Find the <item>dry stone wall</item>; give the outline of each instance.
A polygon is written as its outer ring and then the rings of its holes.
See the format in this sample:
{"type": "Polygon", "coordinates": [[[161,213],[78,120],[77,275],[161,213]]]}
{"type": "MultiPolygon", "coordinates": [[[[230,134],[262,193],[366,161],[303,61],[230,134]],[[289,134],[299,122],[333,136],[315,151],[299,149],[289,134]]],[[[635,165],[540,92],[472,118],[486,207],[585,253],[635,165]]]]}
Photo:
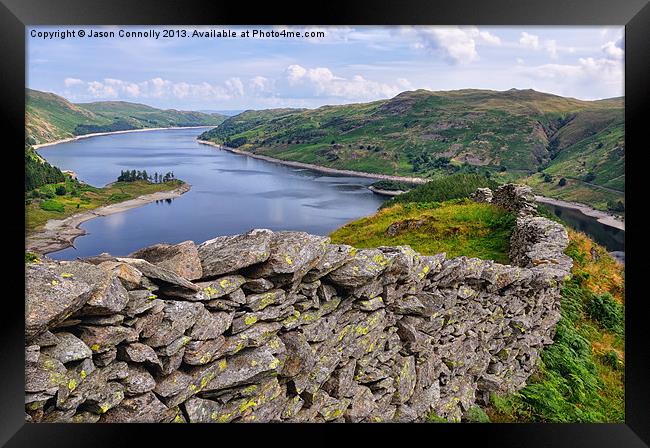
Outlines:
{"type": "Polygon", "coordinates": [[[329,238],[298,232],[274,232],[258,229],[242,235],[216,237],[197,246],[192,242],[148,247],[124,258],[103,255],[85,260],[57,262],[47,259],[26,266],[26,419],[35,422],[419,422],[431,413],[456,422],[476,403],[481,403],[490,391],[513,392],[521,388],[534,370],[542,347],[551,343],[559,313],[559,289],[572,264],[563,252],[568,240],[562,226],[535,215],[521,187],[503,187],[492,194],[483,191],[480,197],[522,210],[512,237],[512,265],[465,257],[447,259],[445,255],[421,256],[408,247],[355,248],[330,243],[329,238]]]}

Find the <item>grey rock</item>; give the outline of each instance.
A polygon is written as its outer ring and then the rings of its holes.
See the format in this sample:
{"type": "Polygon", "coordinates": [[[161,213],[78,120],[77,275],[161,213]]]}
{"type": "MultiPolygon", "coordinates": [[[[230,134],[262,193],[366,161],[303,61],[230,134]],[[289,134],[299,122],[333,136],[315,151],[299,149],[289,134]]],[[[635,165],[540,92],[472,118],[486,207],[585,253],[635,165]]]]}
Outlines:
{"type": "Polygon", "coordinates": [[[203,271],[203,278],[218,276],[244,268],[267,260],[270,255],[270,243],[273,232],[265,229],[255,229],[246,234],[231,236],[222,236],[205,242],[198,246],[198,251],[203,271]]]}
{"type": "Polygon", "coordinates": [[[153,282],[163,286],[175,286],[186,289],[190,291],[199,291],[198,287],[183,277],[171,270],[158,265],[152,264],[145,260],[133,258],[118,258],[117,260],[128,264],[134,267],[153,282]]]}
{"type": "Polygon", "coordinates": [[[62,332],[55,334],[59,342],[56,346],[43,349],[43,353],[52,357],[64,364],[73,361],[78,361],[92,356],[92,350],[82,341],[71,333],[62,332]]]}
{"type": "Polygon", "coordinates": [[[143,259],[151,263],[168,269],[188,280],[196,280],[202,278],[202,270],[197,248],[193,241],[185,241],[177,244],[158,244],[141,249],[129,255],[129,258],[143,259]]]}
{"type": "Polygon", "coordinates": [[[158,423],[163,417],[168,408],[151,392],[141,395],[125,399],[117,406],[107,412],[100,418],[100,422],[107,423],[158,423]]]}

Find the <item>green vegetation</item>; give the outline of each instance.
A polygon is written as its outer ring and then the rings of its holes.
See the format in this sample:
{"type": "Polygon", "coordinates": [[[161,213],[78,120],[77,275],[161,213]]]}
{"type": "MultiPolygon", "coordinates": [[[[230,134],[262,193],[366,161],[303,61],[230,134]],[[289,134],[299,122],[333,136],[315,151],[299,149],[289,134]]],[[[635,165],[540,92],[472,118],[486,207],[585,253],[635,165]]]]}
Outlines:
{"type": "Polygon", "coordinates": [[[412,183],[390,180],[381,180],[373,183],[371,186],[377,189],[391,191],[407,191],[413,189],[418,185],[412,183]]]}
{"type": "Polygon", "coordinates": [[[65,178],[64,174],[57,168],[52,166],[43,159],[30,147],[25,147],[25,191],[29,191],[49,183],[63,182],[65,178]]]}
{"type": "Polygon", "coordinates": [[[175,179],[173,172],[168,172],[163,175],[156,172],[151,177],[146,170],[138,171],[140,170],[122,170],[120,175],[117,179],[118,182],[128,182],[141,181],[141,180],[154,183],[160,183],[167,182],[171,181],[175,179]]]}
{"type": "Polygon", "coordinates": [[[369,248],[381,246],[409,245],[416,251],[423,254],[447,253],[449,258],[463,255],[495,260],[505,263],[509,262],[507,256],[509,240],[515,219],[514,215],[489,204],[479,204],[467,199],[456,199],[447,202],[415,203],[397,204],[381,210],[374,215],[357,220],[342,227],[330,235],[334,243],[348,244],[361,248],[369,248]]]}
{"type": "Polygon", "coordinates": [[[74,104],[55,94],[26,89],[26,145],[33,145],[86,134],[158,127],[218,125],[227,117],[220,114],[208,114],[197,112],[158,109],[145,105],[118,101],[74,104]]]}
{"type": "Polygon", "coordinates": [[[163,191],[170,191],[184,184],[179,180],[172,180],[161,183],[154,183],[141,180],[130,182],[115,182],[102,188],[93,187],[67,177],[65,181],[57,184],[47,184],[26,193],[26,230],[31,232],[40,228],[50,219],[62,219],[77,213],[94,209],[101,206],[112,204],[135,198],[142,195],[163,191]],[[57,195],[57,190],[62,192],[61,187],[65,189],[65,194],[57,195]]]}
{"type": "Polygon", "coordinates": [[[475,174],[455,174],[447,176],[439,176],[434,178],[425,184],[420,185],[408,192],[395,197],[383,204],[382,208],[390,207],[395,204],[400,203],[407,203],[414,202],[419,203],[440,202],[460,198],[466,198],[478,188],[486,187],[493,189],[497,187],[497,183],[487,177],[475,174]]]}
{"type": "Polygon", "coordinates": [[[531,379],[526,387],[517,393],[509,396],[491,395],[491,405],[487,412],[493,422],[624,422],[624,336],[623,332],[624,300],[624,280],[623,267],[610,256],[605,249],[597,245],[583,234],[570,230],[570,244],[566,252],[574,261],[571,280],[566,282],[562,292],[561,315],[553,345],[543,351],[538,371],[531,379]]]}
{"type": "Polygon", "coordinates": [[[368,103],[321,107],[317,109],[276,109],[246,112],[227,119],[219,126],[201,135],[202,139],[285,160],[292,160],[335,168],[396,175],[426,177],[457,173],[480,173],[502,182],[524,179],[544,194],[576,200],[604,209],[608,199],[623,200],[624,181],[623,98],[598,101],[584,101],[528,90],[497,91],[466,89],[457,91],[437,92],[422,90],[404,92],[391,99],[368,103]],[[538,184],[535,174],[539,169],[542,175],[566,178],[567,186],[538,184]],[[588,171],[595,173],[592,181],[581,180],[588,171]]]}

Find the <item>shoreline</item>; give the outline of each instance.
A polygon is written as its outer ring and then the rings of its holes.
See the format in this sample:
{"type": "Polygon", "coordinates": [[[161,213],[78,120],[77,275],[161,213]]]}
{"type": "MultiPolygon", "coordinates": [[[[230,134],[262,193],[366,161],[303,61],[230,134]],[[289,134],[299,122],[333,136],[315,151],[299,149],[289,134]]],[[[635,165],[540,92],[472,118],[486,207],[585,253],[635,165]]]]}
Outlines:
{"type": "Polygon", "coordinates": [[[402,194],[406,192],[402,190],[388,190],[380,189],[369,185],[368,189],[372,191],[372,192],[380,195],[394,197],[402,194]]]}
{"type": "MultiPolygon", "coordinates": [[[[357,177],[372,178],[408,182],[422,184],[427,183],[429,179],[368,173],[350,170],[344,170],[331,168],[300,162],[284,160],[227,147],[213,142],[197,139],[198,143],[210,146],[237,154],[288,166],[310,169],[316,171],[331,174],[343,174],[357,177]]],[[[625,231],[625,222],[604,211],[597,210],[585,204],[570,202],[538,195],[535,196],[536,201],[578,210],[587,216],[597,219],[601,224],[625,231]]],[[[377,194],[389,196],[396,196],[404,192],[384,190],[368,186],[370,190],[377,194]]]]}
{"type": "Polygon", "coordinates": [[[389,180],[406,182],[418,184],[428,183],[429,179],[414,177],[397,176],[362,172],[358,171],[338,169],[300,162],[284,160],[264,155],[256,154],[217,144],[213,142],[197,139],[197,143],[211,146],[237,154],[244,155],[254,158],[293,167],[308,169],[329,174],[338,174],[383,180],[389,180]]]}
{"type": "Polygon", "coordinates": [[[70,247],[74,247],[74,240],[78,237],[87,234],[85,230],[80,228],[81,224],[92,219],[103,216],[107,216],[143,206],[158,200],[173,199],[177,198],[191,189],[191,184],[185,183],[176,189],[168,191],[151,193],[118,203],[102,206],[92,210],[78,213],[62,219],[49,219],[42,230],[26,236],[26,250],[43,255],[70,247]]]}
{"type": "Polygon", "coordinates": [[[86,134],[44,143],[33,145],[31,147],[35,150],[45,147],[56,145],[61,143],[65,143],[82,139],[100,136],[119,134],[136,132],[140,132],[162,130],[185,129],[210,128],[216,127],[213,125],[206,125],[202,126],[169,127],[144,128],[116,131],[103,132],[86,134]]]}
{"type": "Polygon", "coordinates": [[[596,219],[600,223],[607,226],[615,228],[619,230],[625,231],[625,222],[611,214],[600,210],[597,210],[584,204],[556,199],[538,195],[536,195],[535,200],[541,203],[554,205],[577,210],[588,216],[596,219]]]}

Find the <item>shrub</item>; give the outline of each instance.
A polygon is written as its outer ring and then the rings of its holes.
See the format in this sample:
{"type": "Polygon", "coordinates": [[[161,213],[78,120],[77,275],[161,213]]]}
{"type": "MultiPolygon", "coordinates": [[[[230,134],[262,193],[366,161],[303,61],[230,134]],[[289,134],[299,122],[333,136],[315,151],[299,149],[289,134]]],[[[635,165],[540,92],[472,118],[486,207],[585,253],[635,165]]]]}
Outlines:
{"type": "Polygon", "coordinates": [[[592,172],[590,172],[585,175],[584,180],[586,182],[592,182],[596,177],[594,173],[592,172]]]}
{"type": "Polygon", "coordinates": [[[560,185],[561,187],[566,185],[567,183],[567,182],[566,178],[562,177],[559,181],[558,183],[559,187],[560,185]]]}
{"type": "Polygon", "coordinates": [[[586,303],[586,310],[589,316],[600,324],[603,328],[619,334],[622,334],[624,330],[624,311],[623,306],[616,301],[609,292],[601,295],[595,295],[586,303]]]}
{"type": "Polygon", "coordinates": [[[32,263],[39,262],[39,259],[37,255],[31,252],[25,252],[25,263],[32,263]]]}
{"type": "Polygon", "coordinates": [[[467,422],[474,423],[491,423],[490,419],[483,409],[476,405],[473,405],[467,412],[465,416],[467,422]]]}
{"type": "Polygon", "coordinates": [[[548,173],[544,173],[543,176],[543,180],[545,183],[549,183],[552,182],[552,176],[549,174],[548,173]]]}
{"type": "Polygon", "coordinates": [[[40,204],[40,208],[46,211],[51,211],[63,213],[64,211],[64,205],[61,203],[57,201],[52,199],[47,199],[49,200],[44,201],[40,204]]]}
{"type": "Polygon", "coordinates": [[[66,193],[66,189],[65,185],[57,185],[55,189],[55,194],[59,196],[64,196],[66,193]]]}
{"type": "Polygon", "coordinates": [[[607,208],[611,211],[620,212],[624,212],[625,210],[625,206],[623,202],[619,200],[620,201],[608,201],[607,204],[607,208]]]}
{"type": "Polygon", "coordinates": [[[398,203],[407,203],[411,202],[422,203],[441,202],[454,199],[465,198],[475,191],[478,187],[496,188],[498,184],[493,180],[478,174],[463,174],[465,173],[434,178],[426,184],[420,185],[406,193],[399,195],[384,203],[381,208],[389,207],[398,203]]]}

